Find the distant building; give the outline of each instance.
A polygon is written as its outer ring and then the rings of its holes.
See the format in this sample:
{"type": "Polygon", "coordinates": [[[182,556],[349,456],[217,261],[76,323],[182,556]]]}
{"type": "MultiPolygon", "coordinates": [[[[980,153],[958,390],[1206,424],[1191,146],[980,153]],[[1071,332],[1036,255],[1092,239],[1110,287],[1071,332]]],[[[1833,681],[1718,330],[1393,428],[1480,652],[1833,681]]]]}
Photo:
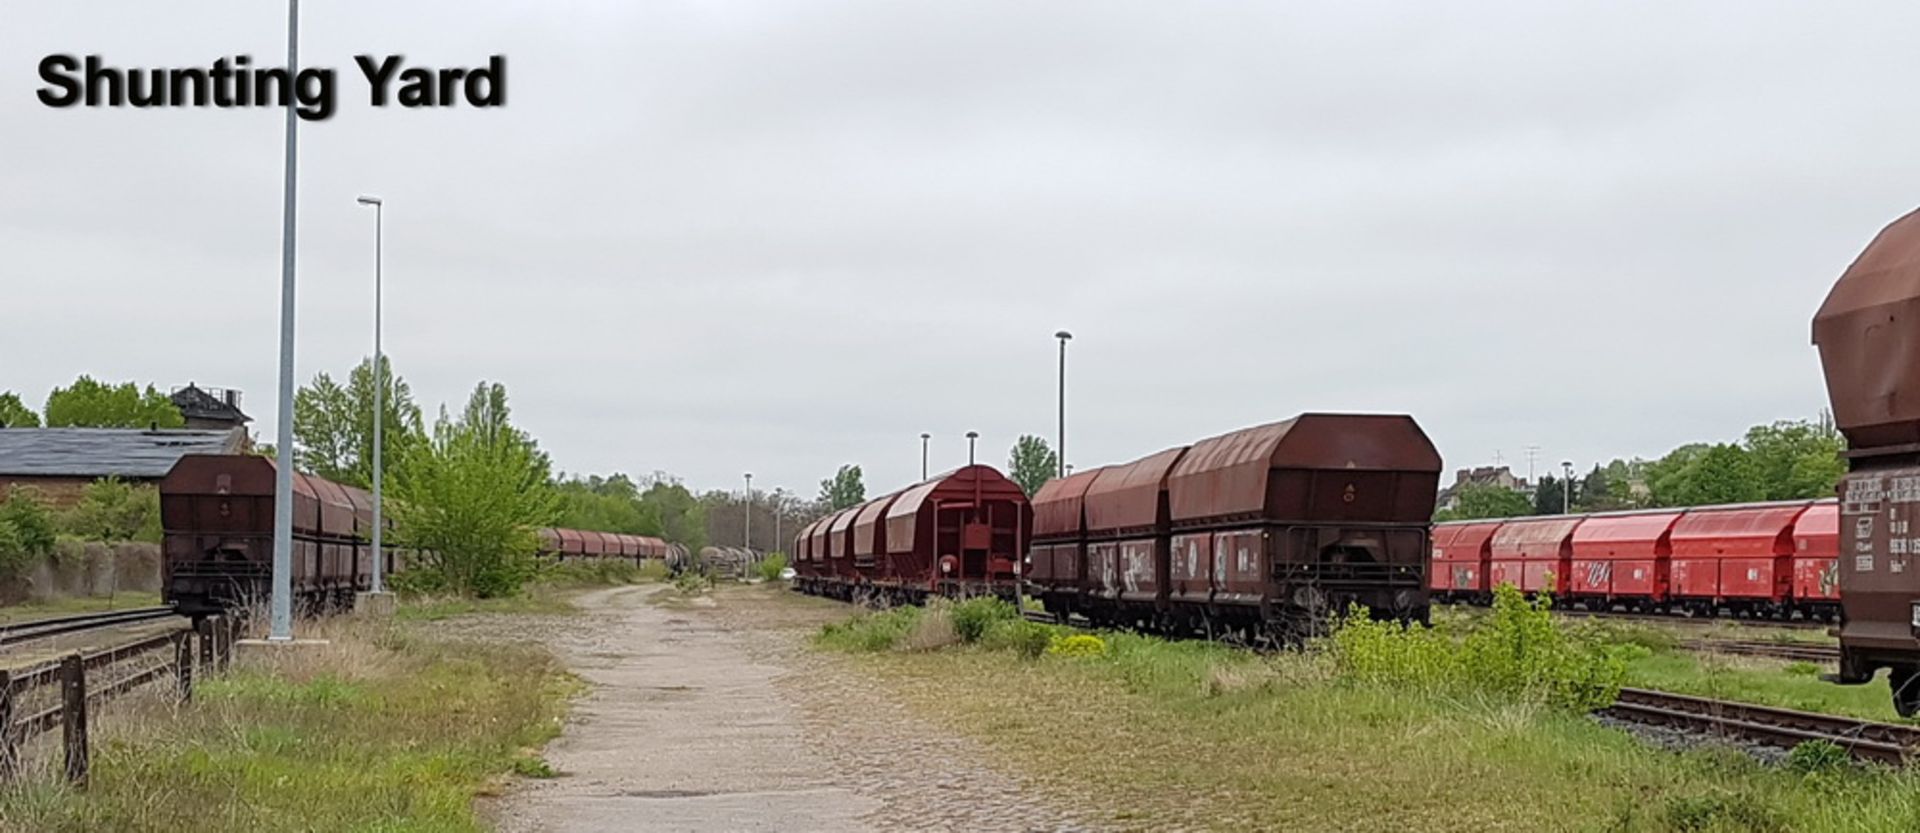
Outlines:
{"type": "Polygon", "coordinates": [[[152,483],[163,477],[180,457],[189,454],[230,454],[250,451],[250,441],[244,427],[223,430],[87,428],[12,428],[0,431],[0,499],[4,499],[16,485],[34,486],[56,507],[67,507],[78,500],[83,488],[94,480],[112,477],[135,483],[152,483]]]}
{"type": "Polygon", "coordinates": [[[210,388],[203,389],[192,383],[172,392],[170,399],[185,419],[185,427],[189,429],[216,430],[239,428],[252,420],[240,410],[241,392],[233,389],[210,388]]]}
{"type": "Polygon", "coordinates": [[[1456,481],[1439,491],[1438,508],[1443,509],[1456,509],[1458,493],[1463,486],[1483,486],[1504,488],[1519,493],[1531,495],[1534,487],[1524,478],[1515,477],[1508,466],[1488,466],[1456,470],[1456,481]]]}

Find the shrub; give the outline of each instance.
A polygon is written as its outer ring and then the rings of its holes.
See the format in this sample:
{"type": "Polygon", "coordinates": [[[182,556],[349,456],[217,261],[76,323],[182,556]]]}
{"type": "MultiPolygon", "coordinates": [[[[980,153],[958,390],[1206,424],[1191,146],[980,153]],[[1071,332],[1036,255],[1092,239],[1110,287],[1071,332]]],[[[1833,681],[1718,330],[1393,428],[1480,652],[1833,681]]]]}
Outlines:
{"type": "Polygon", "coordinates": [[[1098,657],[1106,655],[1108,648],[1107,643],[1098,636],[1090,634],[1072,634],[1053,638],[1047,647],[1046,652],[1051,655],[1069,657],[1098,657]]]}
{"type": "Polygon", "coordinates": [[[1552,617],[1550,597],[1529,601],[1509,584],[1497,589],[1492,615],[1458,641],[1428,627],[1373,620],[1357,605],[1338,623],[1332,638],[1333,653],[1342,676],[1363,683],[1427,690],[1461,690],[1544,704],[1575,711],[1587,711],[1612,704],[1624,679],[1627,663],[1620,652],[1612,651],[1590,631],[1572,631],[1552,617]]]}
{"type": "Polygon", "coordinates": [[[117,478],[110,477],[91,482],[83,489],[80,500],[65,514],[61,525],[67,533],[83,539],[109,542],[135,540],[157,543],[161,537],[158,491],[152,486],[130,484],[117,478]]]}
{"type": "Polygon", "coordinates": [[[675,577],[674,582],[675,589],[682,595],[697,595],[706,591],[712,587],[713,582],[710,575],[700,570],[686,570],[675,577]]]}
{"type": "Polygon", "coordinates": [[[10,578],[23,572],[35,559],[28,552],[18,529],[11,520],[0,517],[0,578],[10,578]]]}
{"type": "Polygon", "coordinates": [[[787,555],[780,552],[774,552],[767,555],[757,566],[757,572],[761,579],[769,582],[781,580],[781,575],[788,565],[787,555]]]}
{"type": "Polygon", "coordinates": [[[1834,743],[1824,740],[1812,740],[1799,743],[1790,750],[1786,760],[1788,767],[1794,771],[1803,774],[1832,773],[1843,769],[1850,764],[1850,756],[1846,749],[1834,743]]]}
{"type": "Polygon", "coordinates": [[[43,557],[51,553],[57,538],[56,520],[53,513],[45,505],[38,490],[30,486],[15,486],[10,491],[6,500],[0,503],[0,519],[10,523],[14,528],[19,540],[18,546],[25,554],[43,557]]]}
{"type": "Polygon", "coordinates": [[[952,613],[955,629],[963,642],[971,643],[979,641],[995,622],[1018,619],[1018,611],[1009,603],[994,596],[978,596],[953,604],[952,613]]]}
{"type": "Polygon", "coordinates": [[[1054,630],[1045,625],[1019,618],[994,621],[980,641],[984,648],[1010,650],[1029,659],[1040,657],[1047,651],[1054,637],[1054,630]]]}
{"type": "Polygon", "coordinates": [[[917,624],[918,619],[925,615],[923,609],[916,607],[904,607],[883,611],[861,614],[844,621],[824,625],[816,639],[817,644],[851,652],[875,652],[889,650],[903,643],[906,636],[917,624]]]}

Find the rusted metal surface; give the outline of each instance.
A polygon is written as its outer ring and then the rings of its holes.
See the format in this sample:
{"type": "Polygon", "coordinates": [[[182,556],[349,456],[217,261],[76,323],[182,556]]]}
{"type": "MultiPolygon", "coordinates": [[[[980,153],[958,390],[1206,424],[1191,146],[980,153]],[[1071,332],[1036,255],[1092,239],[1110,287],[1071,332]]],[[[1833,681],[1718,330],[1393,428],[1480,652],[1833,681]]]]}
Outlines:
{"type": "Polygon", "coordinates": [[[1412,418],[1402,415],[1313,414],[1233,432],[1194,443],[1168,475],[1169,510],[1174,524],[1240,516],[1325,521],[1352,519],[1427,523],[1431,515],[1441,462],[1433,445],[1412,418]]]}
{"type": "Polygon", "coordinates": [[[991,466],[970,464],[901,491],[884,512],[887,556],[883,571],[888,580],[930,586],[943,582],[991,584],[1012,582],[1016,564],[1031,537],[1032,513],[1025,491],[991,466]]]}
{"type": "Polygon", "coordinates": [[[1587,597],[1609,600],[1619,597],[1664,601],[1668,591],[1672,528],[1683,515],[1677,511],[1592,515],[1575,529],[1571,541],[1572,552],[1568,592],[1576,598],[1587,597]]]}
{"type": "Polygon", "coordinates": [[[1871,675],[1871,667],[1890,666],[1912,668],[1920,664],[1920,639],[1916,639],[1916,605],[1920,605],[1920,524],[1913,523],[1920,514],[1920,466],[1852,471],[1841,483],[1838,556],[1841,599],[1845,615],[1841,633],[1842,648],[1854,654],[1852,669],[1843,661],[1842,675],[1857,680],[1871,675]]]}
{"type": "Polygon", "coordinates": [[[1490,579],[1495,587],[1503,583],[1511,583],[1524,592],[1548,592],[1564,594],[1571,568],[1572,536],[1585,516],[1552,516],[1546,518],[1511,520],[1501,526],[1491,541],[1490,579]]]}
{"type": "Polygon", "coordinates": [[[1162,451],[1129,463],[1106,467],[1085,492],[1088,535],[1121,535],[1164,528],[1171,519],[1168,494],[1168,478],[1188,451],[1188,447],[1182,446],[1162,451]]]}
{"type": "Polygon", "coordinates": [[[877,554],[887,552],[886,528],[883,520],[887,510],[899,495],[895,493],[870,500],[857,508],[851,530],[853,554],[857,562],[865,564],[873,562],[877,554]]]}
{"type": "Polygon", "coordinates": [[[1056,478],[1049,481],[1037,490],[1030,500],[1034,518],[1032,531],[1035,541],[1045,541],[1060,538],[1075,538],[1084,532],[1083,504],[1087,489],[1106,468],[1096,468],[1077,472],[1064,478],[1056,478]]]}
{"type": "Polygon", "coordinates": [[[851,535],[851,528],[858,515],[859,505],[842,511],[835,517],[828,530],[829,559],[848,559],[852,556],[851,535]]]}
{"type": "Polygon", "coordinates": [[[1813,342],[1818,346],[1836,427],[1845,435],[1854,454],[1876,455],[1901,446],[1920,443],[1920,212],[1906,214],[1882,230],[1838,280],[1813,318],[1813,342]]]}

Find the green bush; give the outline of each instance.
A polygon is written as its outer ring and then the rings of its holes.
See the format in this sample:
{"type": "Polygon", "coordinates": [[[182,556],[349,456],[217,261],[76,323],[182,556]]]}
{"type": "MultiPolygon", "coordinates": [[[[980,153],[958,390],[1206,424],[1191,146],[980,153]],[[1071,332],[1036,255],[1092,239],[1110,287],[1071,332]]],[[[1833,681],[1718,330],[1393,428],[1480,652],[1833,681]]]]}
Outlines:
{"type": "Polygon", "coordinates": [[[158,490],[151,486],[130,484],[117,478],[109,477],[92,482],[83,489],[80,500],[62,517],[62,531],[84,540],[111,542],[134,540],[155,543],[161,540],[158,490]]]}
{"type": "Polygon", "coordinates": [[[1790,769],[1803,774],[1830,773],[1840,771],[1851,763],[1851,755],[1842,747],[1827,740],[1813,740],[1799,743],[1790,750],[1786,763],[1790,769]]]}
{"type": "Polygon", "coordinates": [[[984,647],[997,650],[1010,650],[1026,658],[1038,658],[1045,653],[1054,637],[1054,628],[1020,618],[993,621],[979,643],[984,647]]]}
{"type": "Polygon", "coordinates": [[[952,613],[955,630],[963,642],[971,643],[978,642],[995,622],[1019,619],[1018,612],[1013,605],[997,597],[989,596],[979,596],[961,601],[953,605],[952,613]]]}
{"type": "Polygon", "coordinates": [[[25,554],[43,557],[51,553],[57,538],[57,526],[54,514],[45,504],[39,491],[31,486],[15,486],[9,492],[7,499],[0,503],[0,519],[9,522],[14,528],[19,540],[18,546],[25,554]]]}
{"type": "Polygon", "coordinates": [[[787,556],[781,552],[774,552],[767,555],[757,566],[757,574],[764,580],[769,582],[781,580],[781,574],[788,565],[787,556]]]}
{"type": "Polygon", "coordinates": [[[918,607],[902,607],[883,611],[860,614],[844,621],[824,625],[815,642],[823,646],[854,652],[877,652],[891,650],[900,645],[913,630],[925,611],[918,607]]]}
{"type": "Polygon", "coordinates": [[[1107,643],[1098,636],[1090,634],[1071,634],[1053,638],[1045,651],[1050,655],[1068,657],[1103,657],[1108,651],[1107,643]]]}
{"type": "Polygon", "coordinates": [[[18,575],[29,567],[36,560],[27,550],[17,526],[10,519],[0,518],[0,578],[8,578],[18,575]]]}
{"type": "Polygon", "coordinates": [[[674,578],[674,586],[681,595],[697,595],[705,592],[711,588],[713,584],[712,577],[704,571],[698,570],[686,570],[674,578]]]}
{"type": "Polygon", "coordinates": [[[1599,640],[1593,632],[1567,629],[1551,615],[1551,599],[1544,596],[1530,602],[1509,584],[1498,588],[1491,616],[1457,640],[1428,627],[1373,620],[1357,605],[1337,626],[1330,641],[1340,674],[1356,682],[1422,690],[1474,692],[1581,712],[1611,705],[1626,675],[1626,660],[1599,640]]]}

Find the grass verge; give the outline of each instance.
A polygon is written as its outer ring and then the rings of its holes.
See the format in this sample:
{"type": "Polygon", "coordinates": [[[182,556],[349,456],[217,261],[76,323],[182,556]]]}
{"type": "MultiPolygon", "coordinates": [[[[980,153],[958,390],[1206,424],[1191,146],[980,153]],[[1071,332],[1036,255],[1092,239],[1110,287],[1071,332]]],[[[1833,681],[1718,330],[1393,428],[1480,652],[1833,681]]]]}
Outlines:
{"type": "Polygon", "coordinates": [[[109,596],[81,597],[67,597],[0,606],[0,623],[4,623],[62,615],[156,606],[162,603],[158,593],[125,592],[109,596]]]}
{"type": "Polygon", "coordinates": [[[1875,831],[1920,829],[1920,777],[1843,765],[1796,769],[1764,765],[1735,749],[1664,751],[1542,698],[1503,696],[1468,685],[1409,685],[1406,678],[1354,672],[1350,663],[1321,652],[1260,656],[1205,643],[1168,641],[1128,634],[1103,634],[1103,650],[1050,650],[1035,658],[981,641],[927,651],[912,648],[926,613],[864,614],[822,631],[816,645],[848,653],[855,667],[876,675],[926,717],[984,742],[993,754],[1066,803],[1117,829],[1305,830],[1730,831],[1875,831]]]}
{"type": "Polygon", "coordinates": [[[230,675],[200,681],[193,702],[181,707],[150,699],[115,701],[96,717],[92,783],[85,793],[67,788],[51,770],[55,754],[42,755],[17,784],[0,791],[0,831],[236,831],[474,831],[486,829],[471,804],[509,773],[551,774],[535,750],[558,732],[566,701],[578,685],[545,652],[526,646],[442,641],[403,625],[345,620],[303,626],[302,632],[330,642],[243,657],[230,675]]]}

